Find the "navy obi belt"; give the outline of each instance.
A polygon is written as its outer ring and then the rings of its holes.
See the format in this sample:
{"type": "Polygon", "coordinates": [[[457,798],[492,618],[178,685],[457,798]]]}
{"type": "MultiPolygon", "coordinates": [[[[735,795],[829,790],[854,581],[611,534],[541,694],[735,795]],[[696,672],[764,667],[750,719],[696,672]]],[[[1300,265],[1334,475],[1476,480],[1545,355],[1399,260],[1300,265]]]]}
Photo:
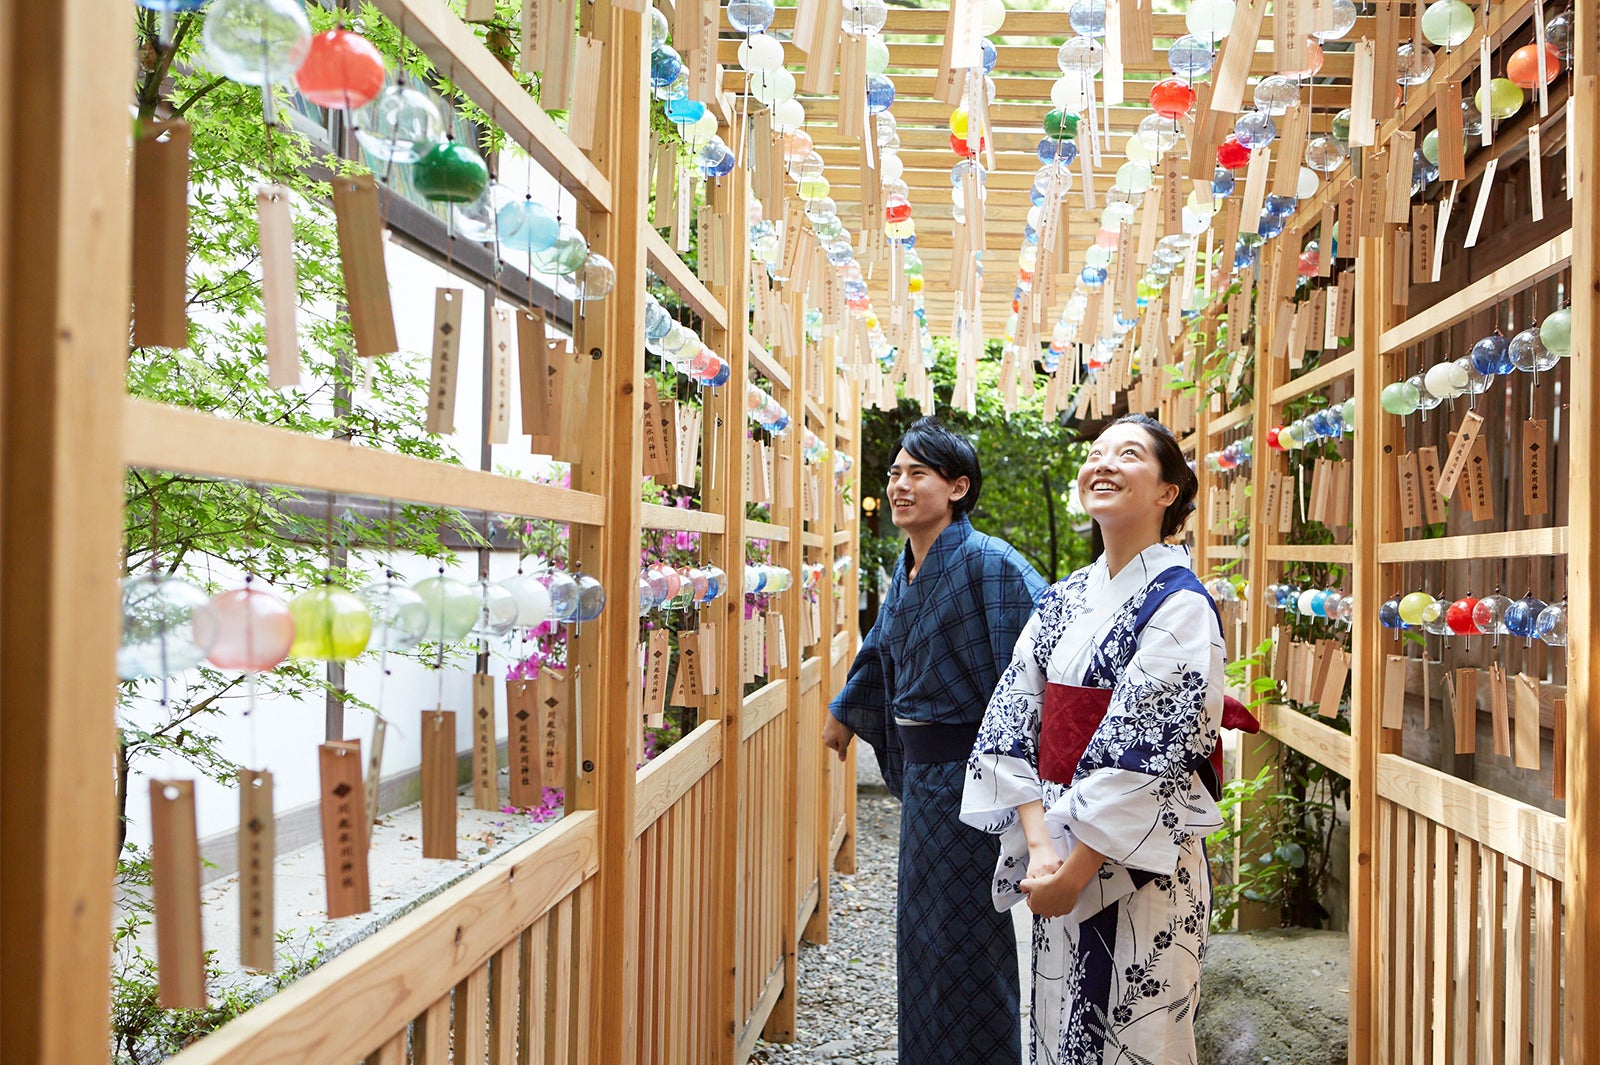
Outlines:
{"type": "MultiPolygon", "coordinates": [[[[1039,771],[1041,778],[1062,785],[1070,785],[1079,763],[1108,709],[1112,694],[1112,689],[1048,683],[1043,700],[1039,747],[1039,771]]],[[[1259,722],[1239,700],[1225,696],[1222,726],[1253,734],[1259,731],[1259,722]]],[[[1220,741],[1212,750],[1209,758],[1196,767],[1212,799],[1220,799],[1222,792],[1222,756],[1220,741]]]]}

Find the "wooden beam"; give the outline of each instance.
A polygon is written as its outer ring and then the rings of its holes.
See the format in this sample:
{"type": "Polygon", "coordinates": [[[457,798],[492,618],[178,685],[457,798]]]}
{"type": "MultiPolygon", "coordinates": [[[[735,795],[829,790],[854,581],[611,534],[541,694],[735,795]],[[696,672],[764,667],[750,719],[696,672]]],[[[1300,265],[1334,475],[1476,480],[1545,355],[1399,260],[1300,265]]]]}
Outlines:
{"type": "Polygon", "coordinates": [[[605,105],[599,109],[594,162],[612,190],[612,212],[589,211],[586,229],[593,246],[611,261],[620,281],[604,303],[578,321],[578,349],[598,353],[585,406],[594,427],[585,437],[581,463],[573,463],[572,485],[604,496],[606,524],[572,529],[573,559],[603,582],[609,603],[597,621],[569,642],[568,676],[578,708],[581,743],[571,754],[577,794],[567,796],[568,809],[596,809],[599,817],[600,866],[594,890],[582,901],[585,928],[592,928],[593,949],[575,959],[579,1033],[579,1058],[589,1046],[598,1060],[633,1065],[638,1047],[640,875],[636,832],[637,766],[643,760],[638,705],[638,549],[643,512],[639,492],[643,466],[643,334],[648,223],[650,184],[647,20],[643,9],[631,10],[624,0],[598,0],[590,12],[603,47],[599,81],[605,105]],[[594,906],[605,920],[591,922],[594,906]]]}
{"type": "Polygon", "coordinates": [[[428,55],[443,74],[485,112],[495,117],[496,124],[587,207],[608,210],[612,195],[609,182],[565,133],[560,130],[510,72],[482,43],[473,27],[460,18],[444,0],[375,0],[375,7],[402,29],[409,41],[428,55]]]}
{"type": "MultiPolygon", "coordinates": [[[[1600,493],[1594,492],[1589,469],[1600,448],[1600,436],[1590,418],[1578,417],[1570,427],[1569,521],[1576,550],[1568,557],[1570,615],[1573,620],[1568,662],[1566,801],[1568,824],[1564,902],[1567,914],[1565,940],[1564,1061],[1600,1061],[1600,975],[1593,966],[1600,953],[1600,761],[1600,654],[1594,653],[1597,635],[1596,611],[1600,609],[1600,493]]],[[[1600,114],[1592,104],[1600,90],[1600,56],[1593,43],[1600,38],[1600,12],[1592,3],[1575,6],[1574,96],[1586,105],[1572,108],[1573,128],[1568,131],[1568,151],[1575,152],[1572,230],[1576,238],[1572,260],[1572,351],[1568,404],[1576,411],[1592,411],[1600,400],[1600,376],[1595,359],[1600,350],[1600,315],[1594,296],[1600,292],[1600,114]]]]}
{"type": "Polygon", "coordinates": [[[606,502],[602,496],[377,450],[342,441],[315,437],[262,424],[226,419],[129,397],[121,400],[122,415],[104,425],[121,423],[121,448],[126,465],[444,506],[458,506],[593,525],[605,520],[606,502]]]}
{"type": "Polygon", "coordinates": [[[116,743],[114,659],[119,640],[123,475],[119,452],[130,299],[129,57],[132,23],[91,0],[63,0],[38,10],[7,0],[0,4],[0,62],[10,114],[0,123],[0,272],[10,309],[0,325],[0,654],[5,710],[0,716],[0,958],[0,1022],[8,1060],[95,1065],[106,1060],[116,812],[111,771],[116,743]]]}

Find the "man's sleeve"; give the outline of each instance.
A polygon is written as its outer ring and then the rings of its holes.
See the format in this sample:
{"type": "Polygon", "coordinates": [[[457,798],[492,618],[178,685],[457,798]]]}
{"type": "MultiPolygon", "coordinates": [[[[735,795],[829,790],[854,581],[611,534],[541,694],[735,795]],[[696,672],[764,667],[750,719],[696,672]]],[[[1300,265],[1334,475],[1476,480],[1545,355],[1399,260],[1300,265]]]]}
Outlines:
{"type": "Polygon", "coordinates": [[[1015,550],[1008,547],[1001,551],[986,583],[985,596],[991,645],[997,677],[1002,674],[1010,663],[1019,635],[1035,610],[1035,602],[1049,586],[1015,550]]]}

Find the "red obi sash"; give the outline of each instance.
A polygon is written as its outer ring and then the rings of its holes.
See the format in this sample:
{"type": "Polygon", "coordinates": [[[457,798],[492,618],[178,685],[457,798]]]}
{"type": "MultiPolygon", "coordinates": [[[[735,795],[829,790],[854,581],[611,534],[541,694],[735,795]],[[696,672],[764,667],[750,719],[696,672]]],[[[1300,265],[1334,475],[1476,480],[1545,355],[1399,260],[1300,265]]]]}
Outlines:
{"type": "MultiPolygon", "coordinates": [[[[1042,779],[1069,786],[1089,743],[1108,710],[1112,693],[1111,689],[1047,683],[1041,717],[1039,749],[1039,773],[1042,779]]],[[[1222,723],[1224,728],[1231,728],[1253,734],[1259,731],[1259,722],[1239,700],[1225,696],[1222,723]]],[[[1209,760],[1212,776],[1205,782],[1214,795],[1220,794],[1222,755],[1220,742],[1212,750],[1209,760]]]]}

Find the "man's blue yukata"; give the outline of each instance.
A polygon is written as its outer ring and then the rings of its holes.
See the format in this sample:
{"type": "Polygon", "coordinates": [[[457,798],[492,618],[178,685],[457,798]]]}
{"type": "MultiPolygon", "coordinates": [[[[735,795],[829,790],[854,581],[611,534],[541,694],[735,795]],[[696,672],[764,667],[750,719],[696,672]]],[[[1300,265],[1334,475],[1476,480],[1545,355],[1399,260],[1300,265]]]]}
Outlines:
{"type": "Polygon", "coordinates": [[[846,684],[830,704],[831,713],[873,747],[889,788],[902,802],[897,931],[900,1061],[919,1065],[1020,1062],[1017,949],[1010,914],[994,910],[989,886],[998,851],[994,837],[959,821],[966,764],[991,694],[1046,583],[1012,546],[979,532],[963,516],[940,533],[912,581],[906,578],[911,560],[909,546],[897,566],[889,593],[851,668],[846,684]]]}

